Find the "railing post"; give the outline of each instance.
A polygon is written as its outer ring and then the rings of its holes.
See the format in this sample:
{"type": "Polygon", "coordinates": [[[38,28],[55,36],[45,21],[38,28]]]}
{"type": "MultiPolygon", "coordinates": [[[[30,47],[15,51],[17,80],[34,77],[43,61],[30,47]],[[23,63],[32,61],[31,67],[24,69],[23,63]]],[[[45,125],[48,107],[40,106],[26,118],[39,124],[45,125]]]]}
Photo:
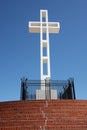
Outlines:
{"type": "Polygon", "coordinates": [[[26,93],[25,86],[26,88],[25,83],[25,78],[21,79],[21,98],[20,96],[21,100],[26,100],[26,93]]]}

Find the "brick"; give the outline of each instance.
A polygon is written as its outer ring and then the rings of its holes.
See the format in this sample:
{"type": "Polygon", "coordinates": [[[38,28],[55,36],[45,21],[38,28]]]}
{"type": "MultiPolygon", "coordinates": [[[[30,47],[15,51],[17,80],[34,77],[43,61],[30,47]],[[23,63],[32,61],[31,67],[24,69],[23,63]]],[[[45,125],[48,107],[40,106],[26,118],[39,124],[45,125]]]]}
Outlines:
{"type": "Polygon", "coordinates": [[[4,102],[0,102],[0,130],[37,130],[41,129],[52,130],[86,130],[87,128],[87,100],[47,100],[49,101],[43,100],[36,100],[32,101],[14,101],[4,102]]]}

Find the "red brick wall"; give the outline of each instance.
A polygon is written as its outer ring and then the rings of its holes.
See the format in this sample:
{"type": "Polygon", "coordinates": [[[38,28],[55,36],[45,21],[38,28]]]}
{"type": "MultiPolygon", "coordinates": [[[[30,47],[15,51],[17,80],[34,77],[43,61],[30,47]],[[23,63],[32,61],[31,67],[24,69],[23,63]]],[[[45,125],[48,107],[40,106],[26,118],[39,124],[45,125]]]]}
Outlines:
{"type": "Polygon", "coordinates": [[[0,105],[0,130],[87,130],[87,101],[85,100],[51,100],[49,101],[43,100],[35,101],[19,101],[1,102],[0,105]]]}

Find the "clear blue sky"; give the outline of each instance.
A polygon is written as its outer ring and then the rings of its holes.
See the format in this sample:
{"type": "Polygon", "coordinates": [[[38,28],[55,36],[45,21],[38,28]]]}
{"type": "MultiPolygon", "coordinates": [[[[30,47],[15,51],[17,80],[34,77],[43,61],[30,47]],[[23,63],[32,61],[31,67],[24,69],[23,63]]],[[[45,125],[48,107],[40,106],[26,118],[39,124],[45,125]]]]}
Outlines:
{"type": "Polygon", "coordinates": [[[15,100],[19,100],[20,98],[20,88],[21,84],[20,79],[25,76],[29,79],[40,79],[40,51],[39,53],[40,47],[40,41],[39,34],[35,34],[31,33],[28,32],[28,22],[31,21],[39,21],[40,19],[40,9],[47,9],[49,14],[49,21],[60,22],[61,27],[60,29],[60,33],[55,35],[56,34],[51,34],[50,37],[51,62],[51,79],[66,80],[70,77],[74,77],[75,86],[76,94],[77,99],[87,99],[87,0],[0,0],[0,101],[15,100]]]}

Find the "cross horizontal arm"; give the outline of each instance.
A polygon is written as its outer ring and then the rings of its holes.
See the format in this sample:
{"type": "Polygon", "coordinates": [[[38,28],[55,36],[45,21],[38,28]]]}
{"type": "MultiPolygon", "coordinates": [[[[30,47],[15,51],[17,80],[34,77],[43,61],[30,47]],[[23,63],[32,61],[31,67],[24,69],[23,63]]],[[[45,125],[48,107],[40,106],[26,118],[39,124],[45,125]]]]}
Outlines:
{"type": "Polygon", "coordinates": [[[40,31],[40,22],[29,22],[29,32],[34,32],[37,33],[35,32],[39,33],[40,31]]]}
{"type": "Polygon", "coordinates": [[[42,27],[44,34],[46,31],[47,26],[48,27],[49,33],[59,33],[60,27],[60,23],[58,22],[29,22],[29,32],[32,32],[39,33],[41,28],[42,27]]]}

